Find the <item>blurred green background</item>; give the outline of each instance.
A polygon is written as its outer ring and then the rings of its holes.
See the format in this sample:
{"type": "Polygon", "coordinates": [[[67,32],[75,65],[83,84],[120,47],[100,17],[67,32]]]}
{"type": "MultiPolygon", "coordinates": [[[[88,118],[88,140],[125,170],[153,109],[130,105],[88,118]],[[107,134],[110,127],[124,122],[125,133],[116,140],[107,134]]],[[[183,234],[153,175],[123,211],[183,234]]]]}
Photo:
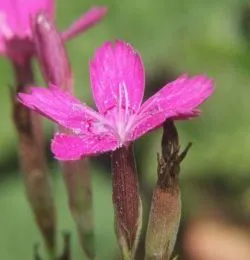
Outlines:
{"type": "MultiPolygon", "coordinates": [[[[97,47],[107,40],[122,39],[128,41],[140,52],[145,64],[147,75],[147,84],[146,95],[153,93],[163,84],[182,73],[197,74],[204,73],[213,78],[216,85],[216,92],[202,107],[202,115],[194,120],[176,123],[183,148],[189,141],[193,142],[193,147],[182,165],[181,180],[183,203],[183,232],[188,221],[200,215],[218,211],[234,223],[249,226],[250,212],[250,119],[250,6],[248,15],[247,0],[177,0],[173,1],[159,0],[128,0],[124,1],[106,0],[95,0],[94,5],[105,5],[110,9],[107,17],[94,28],[67,44],[74,72],[78,97],[93,105],[90,90],[88,70],[88,61],[97,47]]],[[[17,141],[11,120],[10,85],[14,82],[10,65],[6,60],[0,59],[1,74],[0,103],[1,118],[0,142],[0,260],[32,259],[32,244],[42,241],[35,225],[25,197],[17,160],[17,141]]],[[[111,188],[110,171],[102,157],[94,160],[92,165],[97,249],[98,259],[117,259],[117,250],[113,228],[113,211],[111,203],[111,188]]],[[[161,130],[158,130],[136,142],[136,155],[145,204],[149,204],[151,191],[156,179],[156,153],[160,151],[161,130]]],[[[74,224],[68,211],[66,193],[56,162],[51,162],[54,184],[54,190],[58,207],[58,215],[60,230],[74,230],[74,224]]],[[[59,0],[57,6],[57,24],[60,29],[67,27],[72,21],[93,5],[91,0],[59,0]]],[[[73,259],[82,259],[81,250],[74,232],[72,239],[73,259]]],[[[46,122],[46,130],[49,138],[54,130],[52,124],[46,122]]],[[[181,238],[177,252],[182,253],[181,238]]],[[[59,233],[58,239],[62,240],[59,233]]]]}

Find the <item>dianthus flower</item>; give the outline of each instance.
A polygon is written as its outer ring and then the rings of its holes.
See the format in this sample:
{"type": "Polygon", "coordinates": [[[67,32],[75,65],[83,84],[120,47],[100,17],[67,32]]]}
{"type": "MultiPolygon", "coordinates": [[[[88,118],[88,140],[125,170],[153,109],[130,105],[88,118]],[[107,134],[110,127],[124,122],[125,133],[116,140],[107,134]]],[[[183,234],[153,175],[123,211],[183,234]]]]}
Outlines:
{"type": "MultiPolygon", "coordinates": [[[[32,37],[31,18],[35,16],[39,12],[44,12],[51,20],[54,16],[54,10],[55,0],[2,0],[0,3],[0,55],[6,56],[18,63],[22,63],[27,58],[28,58],[34,54],[35,48],[32,37]]],[[[90,27],[98,21],[106,14],[107,10],[105,7],[94,7],[82,16],[69,27],[66,31],[62,33],[62,38],[66,40],[70,39],[90,27]]]]}
{"type": "Polygon", "coordinates": [[[186,119],[197,116],[200,113],[197,107],[209,97],[213,91],[213,85],[212,80],[202,75],[195,76],[190,78],[186,75],[181,76],[174,81],[169,83],[164,86],[155,94],[142,104],[145,82],[145,76],[143,63],[137,51],[130,44],[117,40],[114,44],[107,42],[97,50],[94,57],[90,62],[90,77],[93,96],[98,112],[77,100],[75,97],[64,91],[58,86],[50,85],[48,89],[35,87],[30,89],[30,94],[19,94],[19,100],[26,106],[40,113],[54,121],[60,125],[70,130],[70,134],[58,133],[53,137],[51,148],[56,158],[60,160],[75,160],[88,155],[93,155],[109,151],[113,151],[122,146],[126,146],[148,132],[162,125],[167,118],[176,119],[186,119]]]}

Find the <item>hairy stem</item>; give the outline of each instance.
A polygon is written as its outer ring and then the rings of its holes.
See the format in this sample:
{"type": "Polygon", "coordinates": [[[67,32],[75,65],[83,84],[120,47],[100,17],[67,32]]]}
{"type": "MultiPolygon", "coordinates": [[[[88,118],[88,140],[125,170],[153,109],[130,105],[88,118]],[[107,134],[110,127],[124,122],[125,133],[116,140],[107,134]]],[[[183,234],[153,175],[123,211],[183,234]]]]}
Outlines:
{"type": "Polygon", "coordinates": [[[113,196],[113,201],[115,217],[116,233],[121,250],[122,251],[123,259],[133,259],[136,251],[140,234],[142,222],[142,208],[140,196],[139,191],[139,186],[133,152],[133,147],[131,144],[128,148],[124,146],[112,152],[112,174],[113,196]]]}

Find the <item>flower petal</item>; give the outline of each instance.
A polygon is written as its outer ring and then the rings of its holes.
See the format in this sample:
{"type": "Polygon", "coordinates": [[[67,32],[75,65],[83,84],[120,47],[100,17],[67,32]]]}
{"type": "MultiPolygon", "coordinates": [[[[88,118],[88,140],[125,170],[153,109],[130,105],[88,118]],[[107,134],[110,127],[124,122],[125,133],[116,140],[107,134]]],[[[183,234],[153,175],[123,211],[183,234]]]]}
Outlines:
{"type": "Polygon", "coordinates": [[[76,133],[89,133],[90,131],[94,131],[92,125],[99,122],[103,120],[102,116],[73,97],[56,86],[50,85],[49,89],[35,87],[31,88],[31,93],[29,94],[22,93],[18,95],[19,101],[26,106],[42,114],[51,119],[60,125],[66,128],[70,129],[76,133]]]}
{"type": "Polygon", "coordinates": [[[117,141],[111,136],[107,135],[99,136],[95,135],[85,136],[76,136],[60,133],[55,135],[54,139],[52,140],[51,149],[54,154],[56,159],[61,160],[77,160],[84,156],[94,155],[114,150],[118,147],[117,141]]]}
{"type": "Polygon", "coordinates": [[[119,95],[119,91],[124,87],[127,96],[127,100],[123,100],[123,107],[126,106],[125,102],[127,102],[130,109],[137,111],[141,104],[144,92],[144,69],[142,61],[138,53],[133,48],[133,47],[126,43],[121,41],[116,41],[113,47],[111,42],[107,42],[100,48],[96,51],[95,56],[90,63],[90,74],[93,96],[97,107],[100,113],[104,113],[108,110],[118,105],[119,95]]]}
{"type": "Polygon", "coordinates": [[[142,106],[137,116],[131,136],[133,140],[139,137],[149,131],[161,125],[167,118],[180,119],[186,119],[197,116],[199,114],[199,110],[196,108],[207,99],[212,93],[214,89],[212,80],[206,77],[201,75],[190,78],[185,75],[180,77],[176,80],[168,84],[159,91],[145,102],[142,106]]]}
{"type": "Polygon", "coordinates": [[[97,23],[107,14],[107,10],[108,10],[106,7],[98,6],[94,7],[93,7],[85,13],[77,20],[64,31],[61,35],[62,39],[65,41],[67,41],[71,39],[84,32],[93,26],[97,23]]]}

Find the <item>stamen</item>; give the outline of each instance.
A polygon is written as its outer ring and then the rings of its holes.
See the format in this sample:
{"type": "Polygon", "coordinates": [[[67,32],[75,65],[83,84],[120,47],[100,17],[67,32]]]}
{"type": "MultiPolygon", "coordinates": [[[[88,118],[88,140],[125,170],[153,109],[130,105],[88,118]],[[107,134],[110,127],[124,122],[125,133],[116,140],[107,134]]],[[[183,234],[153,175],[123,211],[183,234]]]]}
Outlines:
{"type": "Polygon", "coordinates": [[[118,116],[117,120],[118,118],[117,122],[118,121],[117,123],[121,121],[122,117],[121,119],[122,113],[122,98],[123,100],[122,95],[122,84],[119,84],[118,91],[118,116]]]}
{"type": "Polygon", "coordinates": [[[129,115],[129,101],[127,89],[125,83],[123,83],[122,86],[123,86],[125,101],[125,119],[124,117],[125,122],[125,124],[129,115]]]}
{"type": "Polygon", "coordinates": [[[127,137],[126,133],[127,134],[134,121],[134,117],[135,116],[131,115],[128,91],[125,82],[121,82],[118,86],[117,101],[116,108],[111,109],[108,113],[106,113],[107,124],[105,126],[117,137],[121,144],[123,144],[127,137]]]}

